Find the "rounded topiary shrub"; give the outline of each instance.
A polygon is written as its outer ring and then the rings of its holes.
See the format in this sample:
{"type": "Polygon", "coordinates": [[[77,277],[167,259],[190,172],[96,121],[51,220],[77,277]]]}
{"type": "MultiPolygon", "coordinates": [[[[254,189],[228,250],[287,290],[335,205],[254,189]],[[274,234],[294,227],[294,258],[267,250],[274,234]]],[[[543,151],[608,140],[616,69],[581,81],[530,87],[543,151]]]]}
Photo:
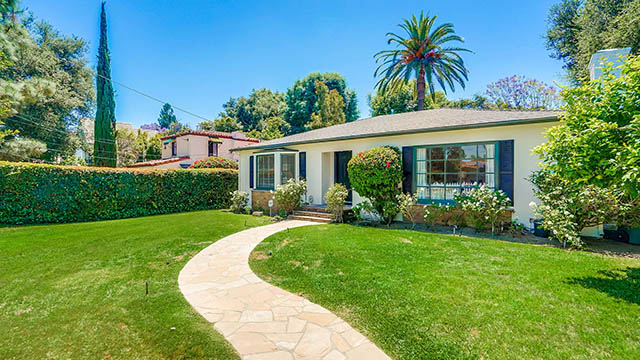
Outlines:
{"type": "Polygon", "coordinates": [[[221,157],[216,156],[212,156],[204,159],[199,160],[190,165],[189,168],[213,168],[234,169],[238,170],[238,163],[234,160],[228,159],[221,157]]]}
{"type": "Polygon", "coordinates": [[[350,182],[352,187],[359,195],[370,199],[376,209],[380,214],[384,214],[383,208],[386,201],[394,201],[395,197],[398,193],[400,184],[402,180],[402,163],[400,151],[396,148],[385,146],[365,150],[352,157],[348,164],[348,173],[350,182]]]}

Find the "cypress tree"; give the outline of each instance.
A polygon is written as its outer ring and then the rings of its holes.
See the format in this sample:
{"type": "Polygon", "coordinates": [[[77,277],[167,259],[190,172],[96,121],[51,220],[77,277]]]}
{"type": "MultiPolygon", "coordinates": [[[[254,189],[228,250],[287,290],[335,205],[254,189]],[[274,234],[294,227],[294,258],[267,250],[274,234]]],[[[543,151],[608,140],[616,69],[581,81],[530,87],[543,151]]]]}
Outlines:
{"type": "Polygon", "coordinates": [[[96,83],[97,99],[97,107],[94,132],[94,162],[96,166],[115,167],[117,158],[115,138],[115,129],[116,125],[115,112],[115,103],[113,87],[111,81],[106,79],[111,79],[110,62],[110,57],[107,40],[107,25],[105,7],[105,2],[102,2],[101,10],[100,31],[100,36],[98,52],[98,59],[96,83]]]}

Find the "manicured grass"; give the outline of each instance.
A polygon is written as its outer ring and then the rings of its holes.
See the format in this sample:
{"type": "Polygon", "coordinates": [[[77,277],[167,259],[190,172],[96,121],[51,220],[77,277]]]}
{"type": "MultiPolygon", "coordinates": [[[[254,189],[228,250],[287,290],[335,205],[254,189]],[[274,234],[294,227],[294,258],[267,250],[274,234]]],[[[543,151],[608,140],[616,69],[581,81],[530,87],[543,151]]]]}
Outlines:
{"type": "Polygon", "coordinates": [[[586,359],[599,358],[638,359],[640,352],[640,260],[501,241],[397,230],[376,229],[346,225],[324,225],[294,229],[276,234],[266,240],[255,249],[273,256],[252,256],[251,267],[260,276],[278,286],[305,296],[335,312],[369,337],[392,357],[399,359],[446,359],[457,358],[512,359],[586,359]]]}
{"type": "Polygon", "coordinates": [[[178,273],[192,256],[220,238],[249,227],[266,224],[268,220],[216,211],[194,212],[124,220],[58,225],[0,228],[0,359],[166,359],[206,358],[211,359],[238,359],[236,352],[185,300],[178,288],[178,273]],[[145,281],[149,281],[150,295],[145,297],[145,281]]]}

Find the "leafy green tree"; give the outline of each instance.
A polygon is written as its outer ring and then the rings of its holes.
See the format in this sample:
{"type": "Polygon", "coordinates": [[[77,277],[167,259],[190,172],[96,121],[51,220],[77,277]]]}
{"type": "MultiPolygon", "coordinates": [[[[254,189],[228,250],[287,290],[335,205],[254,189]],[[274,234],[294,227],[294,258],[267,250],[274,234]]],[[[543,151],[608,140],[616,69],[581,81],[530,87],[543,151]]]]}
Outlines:
{"type": "Polygon", "coordinates": [[[392,114],[396,114],[415,111],[417,110],[417,102],[415,94],[415,81],[413,80],[409,82],[402,84],[396,87],[387,89],[387,91],[377,90],[373,96],[369,93],[368,101],[371,112],[371,116],[375,116],[392,114]]]}
{"type": "Polygon", "coordinates": [[[255,129],[248,132],[247,135],[252,138],[255,138],[263,140],[270,140],[283,137],[286,134],[290,132],[290,125],[284,120],[280,117],[273,117],[263,120],[258,128],[261,130],[255,129]]]}
{"type": "Polygon", "coordinates": [[[80,118],[88,116],[92,110],[94,95],[91,72],[87,65],[86,55],[87,43],[78,37],[63,37],[47,23],[26,22],[28,29],[18,21],[12,22],[13,26],[8,26],[4,20],[0,22],[0,109],[0,120],[5,122],[6,130],[18,132],[24,137],[39,140],[47,144],[48,152],[42,156],[49,160],[73,156],[76,150],[75,131],[71,131],[78,123],[80,118]]]}
{"type": "Polygon", "coordinates": [[[132,164],[136,162],[140,155],[139,149],[137,145],[137,139],[136,134],[128,129],[117,129],[116,132],[117,156],[117,167],[124,167],[132,164]]]}
{"type": "Polygon", "coordinates": [[[199,129],[209,131],[218,131],[227,132],[242,131],[243,129],[241,124],[234,118],[226,115],[223,115],[218,118],[212,121],[204,121],[199,123],[198,126],[199,129]]]}
{"type": "Polygon", "coordinates": [[[35,159],[38,159],[46,152],[47,148],[46,144],[40,141],[22,137],[16,137],[8,141],[4,142],[0,148],[0,160],[13,161],[31,161],[35,159]]]}
{"type": "Polygon", "coordinates": [[[165,103],[162,108],[158,117],[157,122],[160,127],[165,129],[169,128],[171,124],[176,122],[177,120],[176,115],[175,117],[174,111],[171,105],[167,103],[165,103]]]}
{"type": "Polygon", "coordinates": [[[115,101],[113,87],[111,82],[110,57],[107,40],[107,24],[105,8],[105,2],[102,2],[101,9],[100,34],[100,39],[98,51],[98,59],[96,83],[97,97],[97,108],[95,121],[94,142],[94,162],[96,166],[115,167],[117,163],[116,142],[115,144],[116,137],[115,101]]]}
{"type": "Polygon", "coordinates": [[[263,88],[258,90],[252,90],[251,94],[247,97],[232,98],[223,105],[224,110],[220,115],[221,118],[225,116],[233,118],[237,120],[245,131],[250,131],[255,129],[259,129],[261,122],[269,118],[276,117],[283,117],[287,106],[285,100],[284,94],[263,88]]]}
{"type": "Polygon", "coordinates": [[[588,80],[588,66],[591,56],[598,50],[612,48],[631,47],[633,53],[637,53],[640,47],[640,1],[636,0],[562,0],[557,4],[551,7],[548,17],[548,25],[546,35],[546,45],[551,57],[563,61],[563,65],[567,70],[569,79],[576,83],[588,80]]]}
{"type": "MultiPolygon", "coordinates": [[[[387,89],[385,92],[377,90],[375,95],[369,94],[368,100],[371,111],[371,115],[374,116],[403,113],[413,111],[417,111],[416,84],[416,80],[411,80],[405,84],[402,84],[396,87],[387,89]]],[[[449,107],[451,102],[447,98],[443,91],[436,91],[435,96],[425,97],[425,108],[428,109],[449,107]],[[433,99],[435,97],[435,103],[433,99]]]]}
{"type": "Polygon", "coordinates": [[[318,110],[312,114],[312,120],[308,127],[314,129],[345,123],[344,102],[342,97],[336,89],[331,90],[321,81],[317,80],[316,83],[316,91],[318,99],[318,110]]]}
{"type": "Polygon", "coordinates": [[[180,133],[190,131],[192,130],[188,124],[181,123],[177,121],[170,124],[167,130],[163,132],[163,135],[171,135],[180,133]]]}
{"type": "Polygon", "coordinates": [[[583,227],[604,222],[618,222],[636,227],[640,226],[640,145],[640,58],[636,57],[628,60],[622,67],[622,76],[616,79],[609,66],[602,78],[577,87],[562,89],[562,97],[565,103],[560,124],[547,130],[548,141],[535,149],[543,161],[541,170],[532,177],[539,189],[538,197],[545,202],[541,215],[545,218],[545,226],[554,231],[556,237],[565,239],[570,243],[580,244],[577,237],[583,227]],[[616,210],[611,204],[623,207],[616,210]]]}
{"type": "Polygon", "coordinates": [[[467,49],[450,45],[451,42],[464,42],[463,38],[455,34],[452,23],[447,23],[434,27],[437,16],[429,17],[421,13],[419,19],[414,15],[403,23],[398,25],[406,34],[406,38],[392,32],[388,33],[388,44],[396,44],[396,49],[379,51],[376,55],[376,62],[381,62],[374,74],[379,80],[376,84],[376,88],[384,92],[388,89],[406,84],[412,77],[416,78],[417,106],[419,111],[425,109],[425,93],[427,85],[432,98],[435,102],[435,87],[436,81],[446,94],[448,87],[451,91],[455,91],[455,82],[464,88],[468,72],[459,53],[470,51],[467,49]]]}
{"type": "Polygon", "coordinates": [[[316,83],[319,81],[326,85],[329,90],[335,90],[342,96],[344,103],[345,122],[349,122],[357,120],[359,116],[357,105],[357,98],[355,92],[346,88],[346,81],[342,76],[336,73],[311,73],[305,78],[296,80],[293,86],[287,90],[286,97],[286,101],[287,107],[284,119],[291,125],[291,133],[295,134],[304,131],[308,128],[308,124],[312,121],[311,116],[313,113],[318,111],[318,96],[316,90],[316,83]]]}
{"type": "Polygon", "coordinates": [[[152,136],[145,132],[140,130],[138,130],[137,136],[135,140],[135,146],[139,155],[137,161],[140,162],[151,160],[156,160],[161,158],[161,153],[162,149],[160,135],[156,134],[152,136]]]}
{"type": "Polygon", "coordinates": [[[460,99],[452,101],[447,106],[451,108],[470,109],[481,109],[485,110],[492,109],[497,109],[497,106],[488,100],[486,96],[475,94],[472,99],[466,98],[460,99]]]}

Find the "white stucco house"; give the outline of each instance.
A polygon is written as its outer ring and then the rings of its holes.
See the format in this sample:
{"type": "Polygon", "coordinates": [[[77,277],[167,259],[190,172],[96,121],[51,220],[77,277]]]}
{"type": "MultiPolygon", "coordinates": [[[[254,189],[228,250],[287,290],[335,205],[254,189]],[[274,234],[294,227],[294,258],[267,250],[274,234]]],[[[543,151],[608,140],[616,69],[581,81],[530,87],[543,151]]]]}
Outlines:
{"type": "Polygon", "coordinates": [[[247,137],[244,132],[227,132],[196,130],[190,130],[188,131],[161,137],[162,143],[162,158],[160,159],[135,163],[127,167],[131,168],[148,169],[174,169],[186,168],[195,162],[206,158],[210,156],[217,156],[238,161],[238,154],[229,151],[235,147],[259,143],[260,140],[247,137]]]}
{"type": "MultiPolygon", "coordinates": [[[[501,111],[454,109],[435,109],[401,114],[378,116],[231,149],[239,155],[239,190],[250,193],[252,205],[265,209],[264,200],[270,198],[269,191],[291,178],[307,179],[308,189],[305,200],[311,204],[322,205],[328,188],[337,181],[348,186],[347,164],[350,158],[359,152],[373,147],[385,145],[395,146],[402,150],[404,178],[402,191],[417,193],[421,203],[451,203],[454,195],[472,186],[483,183],[505,192],[513,201],[514,216],[527,225],[532,215],[529,204],[534,199],[533,187],[526,178],[539,167],[539,159],[531,151],[545,140],[545,130],[559,123],[557,111],[501,111]]],[[[354,191],[350,199],[354,205],[363,199],[354,191]]]]}

